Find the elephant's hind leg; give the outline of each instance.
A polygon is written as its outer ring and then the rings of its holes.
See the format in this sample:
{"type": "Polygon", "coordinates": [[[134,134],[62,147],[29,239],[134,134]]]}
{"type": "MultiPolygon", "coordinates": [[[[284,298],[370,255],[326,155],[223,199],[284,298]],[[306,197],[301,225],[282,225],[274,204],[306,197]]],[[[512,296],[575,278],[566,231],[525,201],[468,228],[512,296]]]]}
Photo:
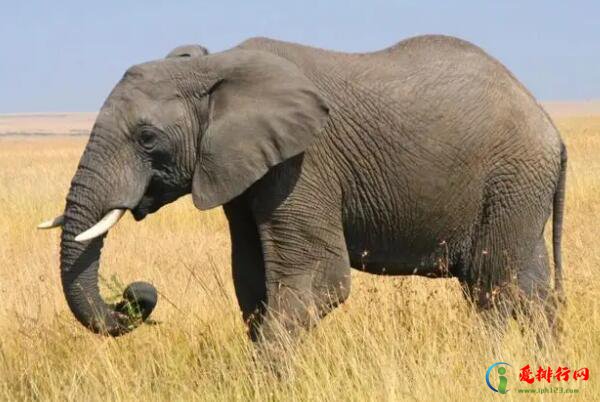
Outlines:
{"type": "Polygon", "coordinates": [[[498,205],[489,204],[485,209],[481,224],[474,232],[471,243],[471,248],[463,275],[460,279],[467,298],[473,302],[478,310],[490,335],[499,338],[503,335],[509,319],[515,316],[516,308],[520,303],[521,299],[519,285],[517,280],[518,274],[529,261],[532,251],[535,247],[539,233],[535,234],[535,224],[526,225],[533,220],[528,215],[527,211],[514,209],[507,210],[498,205]]]}
{"type": "Polygon", "coordinates": [[[468,265],[463,280],[466,293],[479,308],[485,321],[499,335],[503,333],[509,318],[514,317],[525,322],[533,317],[535,306],[542,305],[541,301],[547,299],[549,286],[548,281],[548,258],[543,239],[543,229],[550,212],[547,205],[551,205],[551,194],[540,193],[535,196],[524,197],[527,187],[519,185],[518,178],[510,176],[512,181],[508,182],[499,182],[494,186],[497,190],[488,194],[481,221],[472,238],[472,248],[468,265]],[[510,196],[501,192],[502,186],[511,189],[510,196]]]}
{"type": "Polygon", "coordinates": [[[558,304],[550,284],[550,271],[548,255],[543,236],[538,242],[528,264],[524,265],[518,275],[518,282],[521,300],[519,306],[521,314],[523,329],[527,328],[532,330],[535,334],[539,345],[541,346],[548,335],[557,335],[557,310],[558,304]]]}

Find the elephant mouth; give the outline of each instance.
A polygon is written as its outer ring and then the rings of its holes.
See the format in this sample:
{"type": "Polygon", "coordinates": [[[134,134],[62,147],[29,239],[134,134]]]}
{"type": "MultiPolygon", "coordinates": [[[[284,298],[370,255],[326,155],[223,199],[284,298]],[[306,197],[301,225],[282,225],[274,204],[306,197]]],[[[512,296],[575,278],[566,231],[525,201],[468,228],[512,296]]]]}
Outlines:
{"type": "Polygon", "coordinates": [[[144,219],[147,215],[151,213],[149,208],[146,206],[140,203],[139,205],[132,209],[131,208],[131,212],[133,216],[136,221],[140,221],[144,219]]]}
{"type": "Polygon", "coordinates": [[[167,191],[163,188],[161,193],[160,191],[156,196],[153,192],[149,192],[143,196],[138,205],[131,209],[131,213],[136,221],[141,221],[148,215],[157,211],[163,206],[176,200],[187,193],[186,191],[176,190],[167,191]]]}
{"type": "Polygon", "coordinates": [[[131,209],[131,213],[136,221],[140,221],[144,219],[148,215],[152,213],[157,211],[162,206],[152,197],[144,196],[140,202],[137,206],[131,209]]]}

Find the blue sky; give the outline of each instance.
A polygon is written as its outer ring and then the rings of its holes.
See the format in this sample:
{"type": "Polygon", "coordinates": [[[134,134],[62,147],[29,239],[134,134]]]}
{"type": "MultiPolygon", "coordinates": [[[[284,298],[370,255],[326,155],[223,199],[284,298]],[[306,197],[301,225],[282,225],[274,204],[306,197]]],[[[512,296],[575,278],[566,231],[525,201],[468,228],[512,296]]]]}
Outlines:
{"type": "Polygon", "coordinates": [[[130,65],[162,57],[173,47],[186,43],[200,43],[213,52],[226,49],[251,36],[265,36],[344,51],[365,51],[381,49],[409,36],[427,33],[440,33],[458,36],[478,44],[504,63],[541,100],[600,99],[600,1],[530,0],[480,1],[432,1],[428,0],[382,1],[353,1],[349,0],[284,2],[275,0],[255,1],[96,1],[52,1],[7,1],[2,3],[0,21],[0,113],[43,111],[96,111],[115,84],[130,65]]]}

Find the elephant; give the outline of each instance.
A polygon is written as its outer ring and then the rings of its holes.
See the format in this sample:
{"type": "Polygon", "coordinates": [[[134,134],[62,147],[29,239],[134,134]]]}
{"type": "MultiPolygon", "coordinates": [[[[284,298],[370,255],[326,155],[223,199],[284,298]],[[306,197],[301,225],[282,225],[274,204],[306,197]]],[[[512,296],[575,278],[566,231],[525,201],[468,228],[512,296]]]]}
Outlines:
{"type": "Polygon", "coordinates": [[[511,313],[523,306],[541,306],[551,321],[558,300],[563,300],[561,242],[567,159],[566,148],[554,123],[528,90],[501,63],[475,45],[461,39],[442,35],[426,35],[406,39],[382,50],[365,53],[344,53],[266,38],[251,38],[225,51],[209,54],[202,46],[177,47],[167,58],[131,66],[103,103],[70,186],[63,216],[42,226],[62,226],[60,265],[62,285],[70,309],[79,322],[94,332],[114,336],[128,333],[149,316],[158,299],[155,287],[139,281],[126,288],[123,302],[108,306],[98,291],[99,258],[106,233],[127,210],[138,221],[190,192],[194,204],[200,211],[222,206],[229,225],[233,284],[243,319],[253,340],[273,341],[278,325],[293,333],[312,326],[350,296],[351,268],[378,275],[417,275],[432,278],[457,278],[466,296],[482,312],[504,308],[511,313]],[[554,285],[543,230],[552,213],[554,285]],[[122,307],[134,302],[141,310],[141,320],[122,307]]]}

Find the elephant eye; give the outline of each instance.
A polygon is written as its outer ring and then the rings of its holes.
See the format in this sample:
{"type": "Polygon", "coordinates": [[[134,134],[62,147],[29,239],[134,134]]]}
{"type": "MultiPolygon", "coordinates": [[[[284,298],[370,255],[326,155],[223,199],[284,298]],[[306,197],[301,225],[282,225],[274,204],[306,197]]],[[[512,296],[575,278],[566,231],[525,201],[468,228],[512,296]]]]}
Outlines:
{"type": "Polygon", "coordinates": [[[152,150],[155,146],[157,142],[157,136],[155,131],[151,129],[147,128],[141,128],[138,138],[138,141],[141,146],[147,150],[152,150]]]}

